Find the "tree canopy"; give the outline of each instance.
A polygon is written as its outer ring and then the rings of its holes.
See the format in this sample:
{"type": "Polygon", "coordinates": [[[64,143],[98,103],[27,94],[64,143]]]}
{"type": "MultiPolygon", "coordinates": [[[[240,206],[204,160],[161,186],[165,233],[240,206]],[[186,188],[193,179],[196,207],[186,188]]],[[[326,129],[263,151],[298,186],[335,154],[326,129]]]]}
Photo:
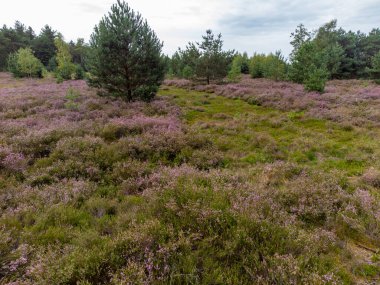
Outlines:
{"type": "Polygon", "coordinates": [[[140,14],[132,10],[126,2],[120,0],[111,7],[111,12],[103,18],[95,28],[94,32],[91,37],[91,42],[92,52],[90,64],[91,77],[89,81],[91,85],[105,90],[112,95],[121,96],[129,100],[137,99],[150,100],[157,91],[160,84],[164,77],[165,67],[165,62],[161,51],[163,45],[154,32],[140,14]]]}

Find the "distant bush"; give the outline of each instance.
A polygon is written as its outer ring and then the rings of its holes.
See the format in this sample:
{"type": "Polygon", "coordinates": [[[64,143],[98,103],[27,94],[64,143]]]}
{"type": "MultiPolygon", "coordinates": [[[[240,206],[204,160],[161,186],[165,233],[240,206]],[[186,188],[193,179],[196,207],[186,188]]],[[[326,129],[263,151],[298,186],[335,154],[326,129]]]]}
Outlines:
{"type": "Polygon", "coordinates": [[[57,66],[56,56],[55,58],[55,56],[51,58],[48,63],[47,68],[48,71],[53,72],[56,70],[57,66]]]}
{"type": "Polygon", "coordinates": [[[43,66],[41,62],[34,56],[33,51],[29,48],[21,48],[15,53],[9,55],[8,62],[8,70],[16,77],[42,77],[43,66]]]}
{"type": "Polygon", "coordinates": [[[194,77],[194,72],[193,68],[192,68],[188,65],[186,65],[182,71],[182,77],[186,79],[190,79],[194,77]]]}
{"type": "Polygon", "coordinates": [[[261,54],[255,54],[250,60],[250,64],[249,68],[252,78],[266,78],[278,81],[286,78],[287,65],[283,57],[279,51],[275,53],[270,53],[269,55],[261,54]]]}
{"type": "Polygon", "coordinates": [[[227,77],[229,82],[238,82],[241,77],[242,71],[241,73],[242,63],[242,57],[239,55],[237,55],[234,59],[232,63],[231,68],[229,72],[227,77]]]}
{"type": "Polygon", "coordinates": [[[81,80],[84,79],[85,75],[85,73],[83,69],[80,65],[77,64],[75,67],[75,74],[74,78],[77,80],[81,80]]]}
{"type": "Polygon", "coordinates": [[[367,71],[370,75],[372,79],[373,78],[377,84],[380,84],[380,51],[372,58],[371,62],[372,64],[372,68],[367,69],[367,71]]]}
{"type": "Polygon", "coordinates": [[[247,53],[242,54],[244,55],[238,54],[233,59],[230,70],[228,74],[228,79],[230,82],[234,82],[238,81],[241,77],[241,74],[249,74],[249,61],[247,53]]]}
{"type": "Polygon", "coordinates": [[[264,69],[266,56],[263,54],[254,54],[250,61],[250,65],[249,67],[252,78],[263,78],[264,76],[264,69]]]}
{"type": "Polygon", "coordinates": [[[69,45],[63,41],[63,39],[59,37],[55,39],[55,43],[57,50],[56,60],[57,62],[56,75],[58,83],[59,82],[63,80],[68,80],[72,79],[75,75],[76,71],[76,67],[73,63],[71,53],[70,55],[69,45]]]}
{"type": "Polygon", "coordinates": [[[284,80],[286,76],[286,63],[283,57],[280,52],[276,52],[275,54],[270,54],[265,58],[263,68],[264,77],[278,81],[280,80],[284,80]]]}
{"type": "Polygon", "coordinates": [[[309,71],[308,69],[307,77],[304,82],[305,88],[308,91],[316,91],[321,93],[324,92],[325,87],[328,77],[328,73],[326,69],[321,68],[317,68],[313,66],[309,68],[311,69],[309,71]]]}
{"type": "MultiPolygon", "coordinates": [[[[211,30],[207,30],[206,35],[202,36],[202,42],[189,43],[185,50],[179,48],[169,61],[170,68],[169,68],[173,75],[182,78],[191,79],[189,75],[194,76],[198,79],[205,80],[209,85],[211,81],[221,81],[227,76],[232,62],[235,55],[235,51],[223,51],[223,42],[221,34],[215,35],[211,30]]],[[[239,67],[239,73],[241,68],[239,67]]]]}

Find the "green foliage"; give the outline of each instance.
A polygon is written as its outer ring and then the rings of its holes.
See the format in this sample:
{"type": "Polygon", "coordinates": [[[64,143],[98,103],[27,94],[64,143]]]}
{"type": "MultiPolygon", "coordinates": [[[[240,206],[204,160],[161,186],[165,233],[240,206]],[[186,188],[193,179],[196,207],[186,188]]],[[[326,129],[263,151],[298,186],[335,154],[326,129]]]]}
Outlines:
{"type": "Polygon", "coordinates": [[[289,78],[294,82],[302,83],[308,75],[304,72],[309,69],[310,64],[314,64],[319,69],[324,68],[327,70],[329,79],[346,78],[350,79],[355,78],[369,77],[368,69],[371,68],[373,56],[380,51],[380,29],[374,29],[367,35],[359,31],[355,33],[350,31],[348,32],[341,28],[337,29],[337,20],[332,20],[319,28],[314,34],[309,32],[302,24],[298,26],[296,30],[292,35],[292,39],[291,43],[293,48],[290,58],[292,64],[289,78]]]}
{"type": "Polygon", "coordinates": [[[307,76],[309,76],[304,80],[305,89],[309,91],[316,91],[322,93],[324,92],[325,87],[328,77],[328,73],[327,69],[319,68],[318,68],[313,65],[309,67],[309,68],[307,76]]]}
{"type": "Polygon", "coordinates": [[[8,27],[5,25],[0,28],[0,71],[3,71],[7,69],[7,60],[10,54],[17,52],[21,48],[26,48],[31,46],[34,38],[35,38],[35,33],[31,27],[27,27],[19,21],[16,21],[13,27],[8,27]]]}
{"type": "Polygon", "coordinates": [[[76,71],[76,67],[74,63],[73,65],[72,59],[72,55],[70,54],[69,45],[63,41],[64,40],[60,37],[55,38],[55,43],[57,50],[56,58],[57,64],[56,72],[57,80],[68,80],[72,79],[76,71]]]}
{"type": "MultiPolygon", "coordinates": [[[[54,41],[56,36],[57,36],[57,32],[53,30],[50,26],[46,25],[45,26],[41,31],[39,35],[33,40],[32,44],[32,48],[35,52],[35,56],[41,61],[44,66],[48,67],[51,59],[56,55],[57,49],[54,41]]],[[[52,69],[48,70],[52,71],[52,69]]]]}
{"type": "Polygon", "coordinates": [[[278,81],[279,80],[284,80],[286,76],[287,66],[285,61],[283,57],[279,51],[274,54],[272,53],[266,56],[265,54],[254,54],[250,61],[250,71],[252,78],[267,78],[278,81]]]}
{"type": "Polygon", "coordinates": [[[292,60],[292,64],[289,71],[289,77],[292,81],[303,84],[305,85],[305,89],[309,91],[314,91],[323,92],[325,87],[326,82],[331,75],[327,68],[327,59],[324,52],[320,52],[317,47],[316,43],[310,41],[303,44],[294,55],[292,60]]]}
{"type": "Polygon", "coordinates": [[[42,77],[42,72],[43,66],[39,60],[34,56],[32,50],[29,48],[20,48],[15,54],[11,54],[8,59],[8,67],[10,72],[12,72],[15,77],[42,77]]]}
{"type": "Polygon", "coordinates": [[[230,70],[228,74],[228,80],[231,82],[237,82],[241,78],[241,74],[249,74],[249,61],[247,53],[242,54],[244,55],[238,54],[236,55],[233,60],[230,70]]]}
{"type": "Polygon", "coordinates": [[[183,78],[192,78],[187,76],[190,72],[189,66],[193,72],[195,77],[199,79],[205,80],[208,84],[212,81],[219,81],[226,77],[227,75],[234,57],[234,51],[223,51],[223,43],[221,34],[215,36],[211,30],[207,30],[205,36],[202,36],[203,41],[200,43],[189,43],[185,50],[179,49],[173,56],[170,61],[170,68],[175,76],[183,78]]]}
{"type": "Polygon", "coordinates": [[[323,58],[318,54],[317,49],[315,44],[311,42],[307,42],[300,46],[299,48],[294,54],[289,72],[289,78],[293,81],[302,84],[308,78],[308,74],[310,69],[312,65],[319,67],[323,64],[323,58]]]}
{"type": "Polygon", "coordinates": [[[262,78],[264,77],[265,61],[266,57],[265,54],[259,54],[255,53],[253,57],[251,58],[249,67],[252,78],[262,78]]]}
{"type": "Polygon", "coordinates": [[[85,71],[87,71],[87,61],[90,51],[90,47],[85,42],[83,38],[79,38],[75,44],[72,40],[69,44],[70,53],[72,56],[73,63],[80,66],[85,71]]]}
{"type": "Polygon", "coordinates": [[[299,24],[301,25],[298,25],[295,31],[296,32],[291,33],[291,35],[292,41],[290,42],[293,47],[293,50],[290,56],[291,60],[295,57],[298,51],[303,45],[311,40],[311,32],[308,31],[303,24],[299,24]]]}
{"type": "Polygon", "coordinates": [[[194,72],[193,68],[190,67],[192,66],[187,65],[183,68],[182,73],[182,77],[186,79],[192,79],[194,76],[194,72]]]}
{"type": "Polygon", "coordinates": [[[243,59],[241,55],[236,55],[238,56],[235,56],[231,66],[231,68],[228,74],[228,80],[231,82],[237,82],[240,80],[242,72],[242,69],[243,59]]]}
{"type": "Polygon", "coordinates": [[[74,77],[76,80],[80,80],[84,79],[85,75],[85,73],[81,65],[77,64],[75,66],[75,73],[74,77]]]}
{"type": "Polygon", "coordinates": [[[249,60],[248,55],[245,51],[242,56],[241,71],[241,73],[245,74],[249,74],[250,73],[249,66],[249,60]]]}
{"type": "Polygon", "coordinates": [[[57,64],[56,57],[54,56],[51,58],[50,59],[47,66],[47,70],[51,72],[55,72],[57,68],[57,64]]]}
{"type": "Polygon", "coordinates": [[[15,53],[13,53],[8,56],[7,63],[8,67],[7,70],[12,73],[14,77],[21,77],[21,74],[18,65],[18,56],[17,52],[15,53]]]}
{"type": "Polygon", "coordinates": [[[174,54],[171,59],[169,64],[174,76],[181,78],[185,75],[184,74],[183,72],[186,67],[190,67],[193,71],[193,75],[195,75],[195,69],[197,65],[197,63],[200,57],[200,52],[197,47],[194,43],[189,43],[187,47],[183,51],[180,47],[174,54]]]}
{"type": "Polygon", "coordinates": [[[222,49],[223,45],[222,36],[223,35],[219,34],[215,37],[211,30],[207,30],[206,35],[202,36],[203,41],[197,44],[201,54],[196,67],[196,75],[200,78],[204,78],[208,85],[211,80],[220,80],[227,76],[229,68],[234,56],[234,51],[223,51],[222,49]]]}
{"type": "Polygon", "coordinates": [[[283,57],[280,52],[276,52],[275,54],[270,54],[266,57],[264,61],[263,72],[264,77],[267,78],[277,81],[282,80],[284,80],[286,76],[286,63],[283,57]]]}
{"type": "Polygon", "coordinates": [[[372,59],[372,64],[371,68],[367,69],[367,72],[372,76],[370,77],[376,81],[379,81],[380,79],[380,50],[372,59]]]}
{"type": "Polygon", "coordinates": [[[135,12],[129,7],[127,3],[118,0],[117,4],[113,5],[109,14],[103,18],[95,29],[91,37],[91,41],[92,53],[89,61],[91,76],[88,82],[93,86],[107,90],[110,94],[123,97],[128,101],[136,99],[147,100],[151,99],[157,91],[164,77],[165,71],[165,61],[161,52],[162,48],[162,44],[154,32],[140,14],[135,12]]]}
{"type": "Polygon", "coordinates": [[[65,100],[66,98],[65,107],[66,108],[70,110],[78,110],[79,106],[79,105],[77,102],[80,97],[80,92],[72,88],[69,88],[66,93],[65,100]]]}

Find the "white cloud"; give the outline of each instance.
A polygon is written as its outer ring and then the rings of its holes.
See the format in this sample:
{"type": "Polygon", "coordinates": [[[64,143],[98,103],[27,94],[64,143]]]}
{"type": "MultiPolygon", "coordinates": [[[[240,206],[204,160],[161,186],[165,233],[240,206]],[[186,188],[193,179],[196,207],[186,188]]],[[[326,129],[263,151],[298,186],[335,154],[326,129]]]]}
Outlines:
{"type": "MultiPolygon", "coordinates": [[[[379,25],[378,18],[380,11],[379,0],[338,0],[334,1],[326,0],[313,1],[297,0],[201,0],[163,0],[159,1],[147,0],[129,0],[128,2],[133,9],[139,11],[145,17],[161,39],[165,42],[164,50],[167,54],[174,52],[178,46],[185,46],[188,41],[198,41],[206,29],[210,28],[223,34],[226,47],[250,53],[257,52],[268,52],[280,49],[286,54],[290,52],[289,35],[295,29],[296,25],[302,22],[308,27],[313,29],[334,18],[338,18],[338,24],[346,29],[368,31],[379,25]]],[[[1,24],[12,25],[17,20],[31,27],[37,32],[46,24],[61,32],[68,40],[82,37],[88,40],[93,28],[116,0],[70,0],[66,1],[56,0],[17,0],[4,2],[0,10],[1,24]]]]}

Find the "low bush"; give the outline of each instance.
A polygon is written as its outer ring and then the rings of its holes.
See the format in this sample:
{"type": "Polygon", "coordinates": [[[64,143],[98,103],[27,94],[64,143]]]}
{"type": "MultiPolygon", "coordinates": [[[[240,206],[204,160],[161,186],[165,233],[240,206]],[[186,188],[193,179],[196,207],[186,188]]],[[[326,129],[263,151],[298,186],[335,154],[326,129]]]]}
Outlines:
{"type": "Polygon", "coordinates": [[[326,83],[328,79],[328,75],[327,70],[323,69],[319,69],[314,66],[309,71],[307,78],[304,83],[305,89],[308,91],[316,91],[322,93],[324,92],[326,83]]]}

